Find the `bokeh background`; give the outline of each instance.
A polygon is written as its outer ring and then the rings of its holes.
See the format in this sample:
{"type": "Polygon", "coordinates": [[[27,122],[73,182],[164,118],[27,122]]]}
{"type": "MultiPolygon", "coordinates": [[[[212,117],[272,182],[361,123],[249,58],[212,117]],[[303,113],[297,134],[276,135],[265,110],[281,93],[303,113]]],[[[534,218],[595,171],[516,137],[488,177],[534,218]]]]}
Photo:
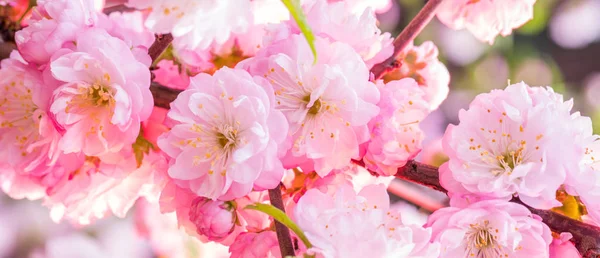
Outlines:
{"type": "MultiPolygon", "coordinates": [[[[457,123],[458,110],[466,107],[477,94],[504,87],[511,83],[523,81],[532,86],[551,86],[555,91],[563,94],[566,99],[574,98],[574,109],[594,120],[596,134],[600,133],[600,0],[538,0],[535,5],[534,19],[507,37],[498,37],[493,45],[478,41],[468,31],[453,31],[434,19],[416,40],[415,46],[425,41],[432,41],[438,46],[440,59],[447,67],[451,73],[450,93],[447,99],[422,125],[427,134],[422,158],[437,166],[445,160],[440,152],[439,140],[448,123],[457,123]]],[[[91,244],[98,248],[98,253],[90,253],[88,257],[157,257],[148,241],[138,236],[134,214],[125,219],[109,218],[85,228],[76,228],[65,223],[57,224],[51,221],[47,209],[37,202],[11,200],[0,194],[0,258],[37,257],[36,252],[46,251],[51,252],[48,248],[77,248],[82,245],[91,244]]],[[[401,182],[394,182],[397,188],[404,192],[404,198],[393,198],[398,208],[404,210],[406,215],[422,221],[427,212],[445,201],[443,195],[431,192],[420,187],[401,182]]],[[[378,15],[382,29],[396,36],[424,4],[424,0],[393,0],[393,6],[378,15]]],[[[189,253],[189,257],[220,257],[212,253],[195,250],[189,253]]]]}

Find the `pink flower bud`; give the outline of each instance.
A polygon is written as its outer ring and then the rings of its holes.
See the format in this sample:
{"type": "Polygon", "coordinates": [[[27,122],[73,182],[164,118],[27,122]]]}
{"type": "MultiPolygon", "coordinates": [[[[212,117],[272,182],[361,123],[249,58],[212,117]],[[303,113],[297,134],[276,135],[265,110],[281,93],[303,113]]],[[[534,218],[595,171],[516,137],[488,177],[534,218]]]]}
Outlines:
{"type": "Polygon", "coordinates": [[[233,202],[215,201],[202,197],[197,197],[192,203],[189,215],[191,221],[196,227],[197,233],[206,236],[209,240],[218,241],[223,239],[233,232],[236,220],[236,216],[233,202]]]}

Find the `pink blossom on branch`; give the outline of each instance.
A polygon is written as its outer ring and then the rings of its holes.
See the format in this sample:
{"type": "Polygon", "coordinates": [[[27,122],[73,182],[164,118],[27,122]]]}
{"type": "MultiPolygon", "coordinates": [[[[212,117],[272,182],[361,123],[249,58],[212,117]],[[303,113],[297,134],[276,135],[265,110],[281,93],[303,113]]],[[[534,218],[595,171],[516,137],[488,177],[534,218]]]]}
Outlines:
{"type": "Polygon", "coordinates": [[[507,36],[511,34],[513,30],[521,26],[533,18],[533,6],[536,0],[449,0],[442,2],[437,11],[437,16],[440,21],[449,27],[456,30],[465,29],[469,30],[475,37],[482,41],[492,44],[498,35],[507,36]]]}
{"type": "Polygon", "coordinates": [[[171,159],[169,175],[180,186],[189,189],[197,195],[213,199],[229,200],[247,195],[252,189],[270,189],[276,187],[283,177],[283,168],[278,158],[278,146],[285,138],[287,131],[287,124],[281,112],[276,110],[274,96],[267,81],[258,77],[252,77],[244,70],[224,68],[212,75],[200,74],[192,79],[190,86],[186,91],[182,92],[172,104],[168,116],[173,126],[171,131],[159,138],[158,145],[171,159]]]}
{"type": "Polygon", "coordinates": [[[43,178],[51,174],[60,174],[62,169],[60,165],[62,161],[78,164],[76,156],[66,157],[61,154],[57,146],[61,136],[47,111],[53,88],[44,84],[41,73],[32,65],[25,62],[15,50],[10,58],[2,61],[0,72],[0,95],[3,96],[0,102],[0,155],[4,157],[0,164],[5,164],[0,175],[3,190],[13,198],[22,198],[37,199],[43,196],[47,185],[43,178]]]}
{"type": "Polygon", "coordinates": [[[505,90],[497,90],[477,96],[468,109],[459,112],[460,124],[451,125],[447,128],[443,141],[444,149],[450,160],[440,167],[440,179],[442,186],[448,190],[450,196],[475,196],[483,198],[496,198],[509,199],[516,193],[523,202],[533,207],[547,209],[561,205],[555,198],[557,189],[566,181],[568,171],[578,167],[579,160],[578,153],[583,154],[585,148],[572,139],[592,130],[589,118],[580,116],[578,112],[571,115],[572,101],[563,102],[562,95],[554,93],[551,88],[529,87],[524,82],[508,86],[505,90]]]}
{"type": "Polygon", "coordinates": [[[384,176],[392,176],[396,174],[398,168],[404,166],[408,160],[413,158],[419,153],[424,134],[419,127],[419,122],[423,120],[429,113],[429,104],[424,100],[425,94],[413,79],[406,78],[398,81],[392,81],[386,84],[380,83],[378,87],[381,93],[381,98],[379,103],[380,113],[376,118],[369,122],[369,126],[371,133],[371,139],[366,150],[363,160],[368,168],[384,176]]]}
{"type": "Polygon", "coordinates": [[[22,54],[25,60],[34,64],[43,65],[47,63],[56,51],[67,46],[72,47],[72,42],[76,40],[77,36],[83,29],[88,28],[96,24],[98,17],[97,13],[93,8],[93,0],[83,0],[79,1],[63,0],[38,0],[37,5],[32,11],[32,16],[28,26],[15,34],[15,40],[19,50],[22,54]]]}
{"type": "Polygon", "coordinates": [[[386,74],[383,79],[387,81],[405,78],[413,78],[426,93],[424,98],[429,102],[431,111],[437,109],[442,102],[447,98],[449,91],[450,75],[447,69],[443,63],[438,60],[438,49],[432,42],[428,41],[418,46],[411,44],[402,51],[397,58],[400,66],[399,68],[386,74]]]}
{"type": "Polygon", "coordinates": [[[192,203],[190,211],[190,221],[195,224],[198,234],[206,236],[210,240],[220,240],[226,237],[233,232],[237,218],[236,217],[234,202],[215,201],[202,197],[197,197],[192,203]]]}
{"type": "Polygon", "coordinates": [[[76,48],[72,50],[64,50],[58,53],[50,65],[52,75],[62,84],[55,92],[50,110],[55,117],[57,123],[65,132],[59,144],[61,149],[66,153],[82,152],[86,155],[93,156],[111,152],[118,152],[125,146],[134,143],[140,129],[140,122],[148,118],[152,112],[153,99],[149,89],[150,83],[150,74],[146,65],[138,61],[128,46],[121,40],[111,36],[106,31],[99,29],[88,29],[78,35],[76,48]],[[127,62],[127,66],[119,65],[127,62]]]}
{"type": "Polygon", "coordinates": [[[181,1],[163,0],[129,0],[128,5],[135,8],[142,9],[150,9],[150,13],[146,20],[145,25],[150,31],[159,34],[171,33],[178,41],[180,45],[190,49],[200,48],[205,50],[213,43],[221,44],[228,40],[232,33],[242,33],[246,31],[252,21],[251,2],[248,0],[210,0],[206,1],[186,0],[181,1]]]}
{"type": "MultiPolygon", "coordinates": [[[[345,1],[309,0],[303,2],[303,8],[306,14],[306,18],[308,23],[315,35],[329,39],[333,42],[341,42],[350,45],[361,57],[365,62],[369,68],[378,63],[383,61],[392,55],[393,51],[392,39],[390,33],[382,33],[377,26],[377,21],[374,11],[370,8],[358,8],[356,1],[351,2],[345,1]]],[[[291,20],[278,28],[277,32],[276,39],[287,38],[290,34],[300,34],[300,31],[295,21],[291,20]]],[[[325,52],[318,52],[320,57],[325,52]]]]}
{"type": "Polygon", "coordinates": [[[531,258],[538,258],[549,257],[549,246],[552,241],[550,229],[542,222],[540,218],[533,214],[524,206],[514,203],[498,200],[488,200],[479,202],[463,207],[451,207],[443,208],[435,212],[430,216],[426,227],[430,227],[433,231],[433,239],[441,244],[441,257],[473,257],[477,258],[500,257],[531,258]]]}
{"type": "Polygon", "coordinates": [[[327,175],[331,170],[343,168],[349,164],[350,160],[359,158],[359,144],[366,142],[369,138],[367,124],[379,111],[375,105],[379,98],[379,91],[369,80],[369,72],[358,54],[349,46],[340,42],[330,43],[328,39],[316,38],[315,45],[319,56],[316,64],[312,65],[314,60],[306,40],[300,35],[293,35],[289,38],[278,42],[260,51],[256,57],[246,60],[238,65],[249,70],[251,74],[265,77],[272,84],[276,101],[275,107],[285,115],[289,124],[288,153],[283,160],[285,168],[293,168],[306,163],[314,163],[314,170],[322,177],[327,175]]]}
{"type": "Polygon", "coordinates": [[[389,198],[383,185],[371,185],[364,188],[358,194],[349,186],[343,185],[332,196],[315,189],[308,190],[304,196],[299,200],[294,212],[295,221],[304,232],[309,240],[313,244],[313,248],[308,250],[308,253],[315,253],[327,258],[341,257],[438,257],[440,252],[438,243],[431,243],[431,229],[425,229],[415,225],[403,225],[400,214],[389,208],[389,198]]]}

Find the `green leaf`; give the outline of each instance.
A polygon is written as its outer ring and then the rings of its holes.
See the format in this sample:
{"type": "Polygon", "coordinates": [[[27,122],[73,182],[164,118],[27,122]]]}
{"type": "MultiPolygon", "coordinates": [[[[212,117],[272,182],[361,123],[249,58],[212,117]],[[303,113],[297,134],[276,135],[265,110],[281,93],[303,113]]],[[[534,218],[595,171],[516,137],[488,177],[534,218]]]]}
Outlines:
{"type": "Polygon", "coordinates": [[[132,146],[135,157],[137,164],[138,169],[142,164],[144,156],[145,155],[149,154],[151,150],[156,150],[156,147],[149,141],[143,137],[143,132],[141,129],[140,132],[135,142],[132,146]]]}
{"type": "Polygon", "coordinates": [[[255,203],[256,204],[246,206],[245,209],[250,209],[259,211],[264,213],[272,217],[276,220],[284,225],[294,232],[301,240],[303,242],[307,249],[312,248],[312,244],[311,244],[297,224],[294,223],[284,212],[277,208],[269,204],[255,203]]]}
{"type": "Polygon", "coordinates": [[[298,0],[281,0],[288,10],[296,22],[301,31],[306,39],[310,47],[314,57],[314,60],[313,64],[316,64],[317,60],[317,54],[316,49],[314,43],[315,37],[312,31],[309,26],[305,16],[298,0]]]}

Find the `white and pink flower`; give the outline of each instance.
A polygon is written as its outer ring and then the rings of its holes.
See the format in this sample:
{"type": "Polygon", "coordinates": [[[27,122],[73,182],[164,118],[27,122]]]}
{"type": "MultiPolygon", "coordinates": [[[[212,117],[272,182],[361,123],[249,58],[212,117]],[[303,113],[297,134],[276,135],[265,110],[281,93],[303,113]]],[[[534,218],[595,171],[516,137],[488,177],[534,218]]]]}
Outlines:
{"type": "Polygon", "coordinates": [[[313,56],[305,39],[300,35],[293,35],[288,39],[280,41],[260,51],[256,57],[244,61],[239,65],[249,70],[251,74],[262,76],[270,82],[273,88],[276,101],[275,107],[286,116],[290,130],[288,140],[289,152],[283,162],[286,168],[292,168],[308,162],[313,163],[315,171],[322,177],[327,175],[332,170],[347,166],[351,159],[359,159],[359,144],[366,142],[369,136],[367,124],[379,111],[376,105],[379,98],[379,92],[373,83],[369,82],[369,72],[359,56],[350,46],[340,42],[330,43],[327,39],[317,38],[315,42],[317,52],[320,53],[317,63],[313,65],[313,56]]]}
{"type": "Polygon", "coordinates": [[[431,229],[425,229],[415,225],[404,225],[400,219],[400,214],[390,209],[389,198],[383,185],[371,185],[364,188],[357,194],[350,186],[342,185],[334,195],[328,195],[316,189],[311,189],[299,200],[294,212],[295,220],[313,246],[307,253],[315,253],[327,258],[344,257],[439,257],[439,245],[431,242],[431,229]]]}
{"type": "Polygon", "coordinates": [[[552,240],[551,230],[541,220],[538,216],[534,215],[525,207],[519,204],[498,200],[488,200],[474,203],[464,207],[449,207],[438,210],[431,215],[426,226],[433,230],[433,239],[441,244],[441,257],[473,257],[478,258],[497,257],[538,258],[548,257],[550,244],[552,240]]]}
{"type": "Polygon", "coordinates": [[[136,59],[129,46],[119,39],[111,36],[105,31],[100,29],[88,29],[78,35],[76,48],[72,50],[65,49],[55,54],[57,58],[50,63],[50,69],[54,77],[62,84],[54,93],[50,111],[54,115],[57,125],[65,130],[64,134],[59,144],[60,149],[66,153],[73,153],[82,152],[86,155],[93,156],[118,152],[125,146],[132,144],[135,140],[140,130],[140,123],[151,115],[153,104],[153,99],[149,89],[150,83],[150,73],[147,66],[136,59]],[[126,66],[120,65],[127,62],[126,66]]]}

